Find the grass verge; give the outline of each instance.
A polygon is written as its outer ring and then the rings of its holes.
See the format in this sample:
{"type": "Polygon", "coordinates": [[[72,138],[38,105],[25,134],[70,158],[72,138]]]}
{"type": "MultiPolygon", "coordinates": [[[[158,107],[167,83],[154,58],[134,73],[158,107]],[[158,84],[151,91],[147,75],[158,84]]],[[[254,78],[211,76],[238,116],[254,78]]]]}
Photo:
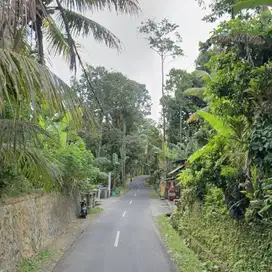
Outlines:
{"type": "Polygon", "coordinates": [[[159,193],[151,186],[150,187],[150,193],[149,191],[150,195],[150,198],[155,199],[157,199],[159,197],[159,193]]]}
{"type": "Polygon", "coordinates": [[[98,207],[94,207],[92,208],[88,208],[88,214],[92,215],[93,214],[98,214],[102,212],[103,212],[103,208],[98,207]]]}
{"type": "Polygon", "coordinates": [[[120,191],[119,196],[120,196],[126,193],[129,189],[129,185],[127,184],[124,185],[120,187],[120,191]]]}
{"type": "Polygon", "coordinates": [[[192,250],[188,248],[184,242],[178,234],[172,227],[165,216],[160,216],[156,218],[156,223],[159,231],[166,246],[171,257],[176,264],[179,272],[201,272],[205,271],[203,263],[199,260],[197,256],[192,250]]]}
{"type": "Polygon", "coordinates": [[[42,271],[42,268],[45,263],[55,254],[56,254],[56,251],[44,250],[37,255],[38,256],[31,257],[33,258],[23,260],[20,267],[20,272],[37,272],[42,271]]]}

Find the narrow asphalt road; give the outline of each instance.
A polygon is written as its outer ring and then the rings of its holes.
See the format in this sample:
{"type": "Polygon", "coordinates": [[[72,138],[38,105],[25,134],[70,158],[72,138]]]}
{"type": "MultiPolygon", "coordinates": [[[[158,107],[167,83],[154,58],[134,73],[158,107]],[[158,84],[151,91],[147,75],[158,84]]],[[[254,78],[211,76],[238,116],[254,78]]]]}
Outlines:
{"type": "Polygon", "coordinates": [[[175,267],[171,261],[155,229],[150,209],[149,194],[148,188],[144,183],[145,177],[140,177],[132,182],[131,189],[95,220],[88,229],[84,231],[73,245],[64,255],[55,268],[54,272],[152,272],[176,272],[175,267]]]}

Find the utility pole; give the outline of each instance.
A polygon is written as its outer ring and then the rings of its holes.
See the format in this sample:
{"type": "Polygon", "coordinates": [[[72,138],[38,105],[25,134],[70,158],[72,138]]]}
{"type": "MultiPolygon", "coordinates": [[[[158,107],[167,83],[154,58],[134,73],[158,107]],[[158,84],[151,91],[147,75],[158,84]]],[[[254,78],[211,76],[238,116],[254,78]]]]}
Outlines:
{"type": "Polygon", "coordinates": [[[108,175],[108,185],[109,197],[111,194],[111,172],[109,172],[108,175]]]}

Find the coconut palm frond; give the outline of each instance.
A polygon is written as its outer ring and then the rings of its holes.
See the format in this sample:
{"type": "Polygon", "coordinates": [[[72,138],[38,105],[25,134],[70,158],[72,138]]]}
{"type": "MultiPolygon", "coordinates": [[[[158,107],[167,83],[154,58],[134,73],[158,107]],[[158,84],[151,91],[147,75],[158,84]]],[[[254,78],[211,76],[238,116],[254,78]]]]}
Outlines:
{"type": "Polygon", "coordinates": [[[40,181],[49,191],[48,185],[53,184],[57,181],[60,186],[63,173],[58,166],[50,161],[49,159],[44,156],[40,149],[33,148],[27,148],[23,149],[17,149],[16,156],[18,159],[18,163],[21,170],[24,175],[29,179],[35,182],[40,181]]]}
{"type": "Polygon", "coordinates": [[[41,143],[39,137],[42,135],[48,137],[51,135],[39,126],[31,123],[15,120],[0,119],[0,154],[1,162],[6,165],[10,165],[15,164],[24,176],[33,182],[41,182],[46,187],[55,183],[56,181],[60,184],[62,174],[59,168],[47,158],[44,155],[39,148],[41,143]]]}
{"type": "MultiPolygon", "coordinates": [[[[140,11],[139,5],[139,1],[137,0],[89,0],[90,8],[90,9],[95,10],[104,10],[102,9],[114,10],[117,12],[123,13],[134,14],[138,14],[140,11]]],[[[86,2],[86,0],[80,0],[82,1],[74,0],[64,0],[67,2],[86,2]]]]}
{"type": "Polygon", "coordinates": [[[62,173],[59,167],[48,159],[43,154],[39,149],[31,147],[21,147],[17,146],[11,149],[9,145],[3,144],[0,152],[1,159],[3,163],[7,165],[16,164],[18,168],[25,177],[34,183],[39,183],[49,190],[51,186],[61,185],[62,179],[62,173]]]}
{"type": "Polygon", "coordinates": [[[206,88],[204,87],[202,88],[190,88],[184,91],[184,93],[191,96],[195,96],[201,99],[205,98],[204,97],[204,94],[206,90],[206,88]]]}
{"type": "Polygon", "coordinates": [[[4,99],[9,102],[12,109],[12,100],[29,104],[31,103],[34,109],[36,109],[37,105],[36,101],[39,101],[39,105],[46,105],[46,110],[55,113],[56,111],[65,112],[67,108],[72,111],[75,117],[79,119],[78,110],[77,108],[79,103],[78,98],[73,90],[59,78],[43,65],[41,65],[33,59],[17,53],[7,50],[0,49],[0,111],[3,110],[4,99]]]}
{"type": "Polygon", "coordinates": [[[76,66],[76,53],[74,49],[73,45],[66,35],[63,34],[60,29],[50,17],[48,20],[44,20],[44,21],[43,25],[46,30],[46,33],[45,33],[49,48],[49,52],[53,54],[54,56],[58,55],[62,57],[68,63],[71,70],[74,70],[76,66]]]}
{"type": "Polygon", "coordinates": [[[81,12],[83,12],[87,10],[101,10],[106,9],[106,8],[110,10],[114,9],[115,11],[123,13],[136,14],[140,11],[139,4],[137,0],[63,0],[62,3],[63,7],[64,7],[70,10],[77,10],[81,12]]]}
{"type": "Polygon", "coordinates": [[[22,121],[7,119],[0,119],[0,148],[1,150],[1,145],[4,141],[5,142],[7,146],[13,146],[17,144],[21,146],[25,145],[27,141],[31,140],[33,143],[38,141],[39,139],[38,140],[39,135],[43,135],[49,138],[50,138],[50,134],[39,126],[31,123],[22,121]]]}
{"type": "Polygon", "coordinates": [[[61,2],[64,9],[64,7],[70,10],[76,10],[80,12],[84,12],[91,9],[92,7],[92,2],[96,0],[64,0],[61,2]]]}
{"type": "Polygon", "coordinates": [[[140,11],[139,5],[139,1],[137,0],[93,0],[93,6],[94,6],[99,9],[107,8],[110,10],[114,9],[117,12],[132,14],[138,14],[140,11]]]}
{"type": "MultiPolygon", "coordinates": [[[[87,36],[91,33],[96,41],[104,43],[110,48],[115,48],[118,50],[122,49],[121,48],[121,43],[119,39],[111,32],[107,29],[98,23],[78,13],[71,11],[72,10],[63,9],[63,13],[66,19],[66,21],[70,30],[72,35],[78,36],[82,35],[83,36],[87,36]]],[[[64,28],[64,23],[63,21],[62,28],[64,28]]]]}

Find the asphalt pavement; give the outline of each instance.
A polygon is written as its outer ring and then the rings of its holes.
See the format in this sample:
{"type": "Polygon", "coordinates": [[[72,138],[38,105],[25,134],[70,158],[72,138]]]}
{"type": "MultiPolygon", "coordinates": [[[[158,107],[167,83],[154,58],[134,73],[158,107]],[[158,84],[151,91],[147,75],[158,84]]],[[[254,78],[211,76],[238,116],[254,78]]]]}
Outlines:
{"type": "Polygon", "coordinates": [[[149,189],[144,183],[145,176],[133,180],[130,190],[103,212],[79,237],[58,263],[53,272],[154,272],[175,272],[176,270],[174,265],[170,259],[160,239],[155,227],[150,208],[149,195],[149,189]]]}

